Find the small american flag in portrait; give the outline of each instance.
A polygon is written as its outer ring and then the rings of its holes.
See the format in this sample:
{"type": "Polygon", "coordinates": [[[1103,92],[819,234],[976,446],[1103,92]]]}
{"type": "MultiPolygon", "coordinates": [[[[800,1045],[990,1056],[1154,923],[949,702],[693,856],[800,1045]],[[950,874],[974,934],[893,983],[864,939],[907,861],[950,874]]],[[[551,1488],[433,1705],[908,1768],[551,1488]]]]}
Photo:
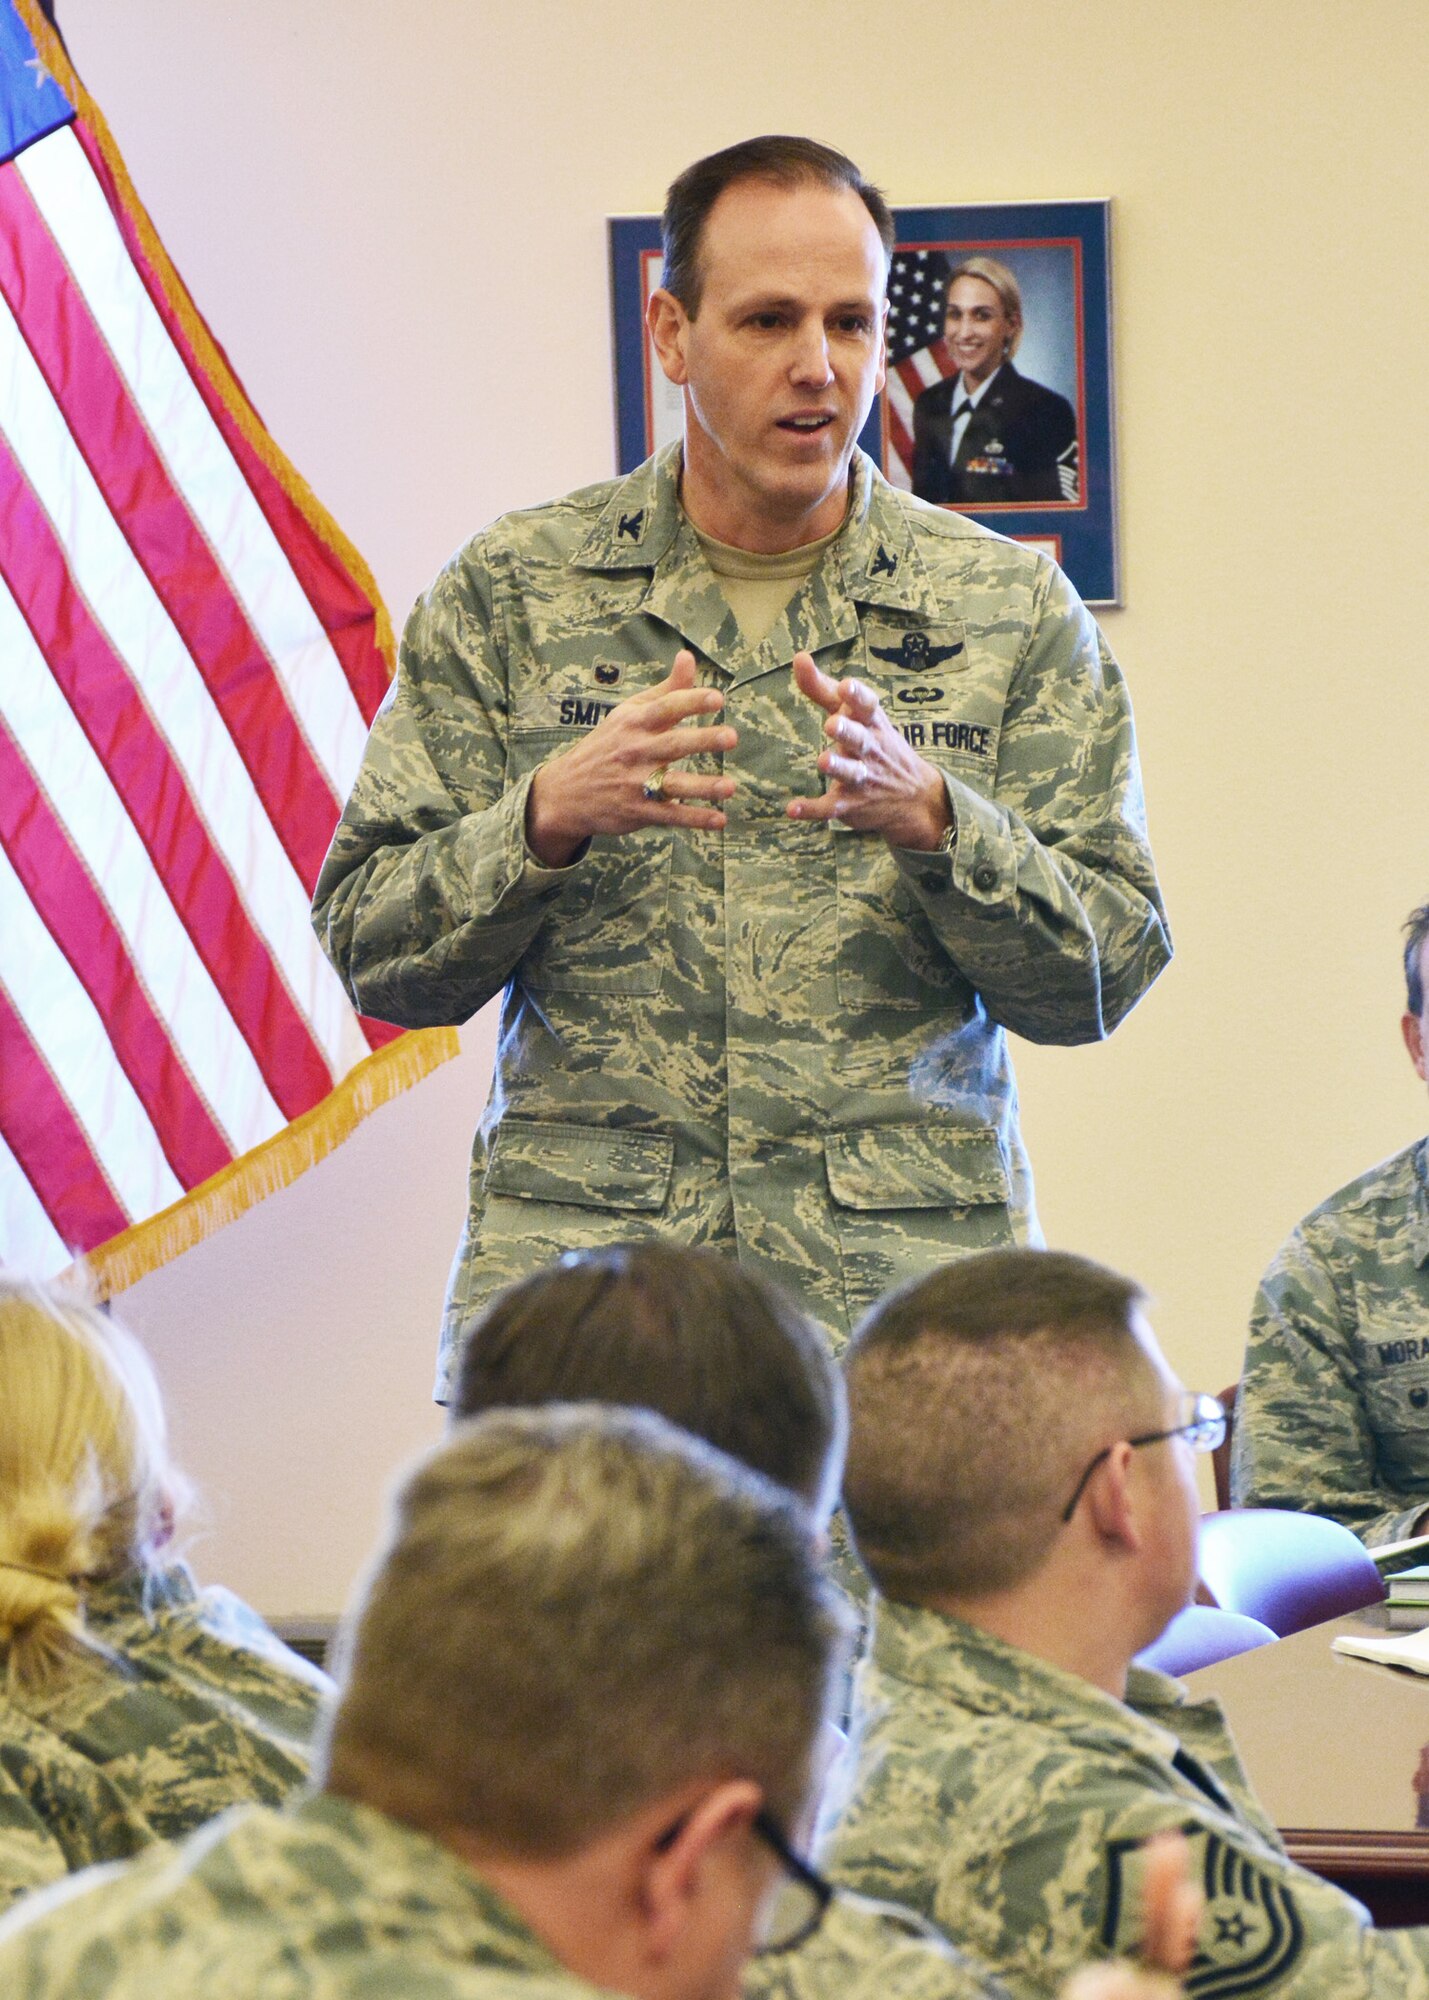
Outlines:
{"type": "Polygon", "coordinates": [[[913,483],[913,403],[921,392],[957,370],[943,340],[946,291],[953,260],[941,249],[896,249],[892,257],[889,276],[888,371],[885,395],[885,474],[891,483],[909,491],[913,483]]]}

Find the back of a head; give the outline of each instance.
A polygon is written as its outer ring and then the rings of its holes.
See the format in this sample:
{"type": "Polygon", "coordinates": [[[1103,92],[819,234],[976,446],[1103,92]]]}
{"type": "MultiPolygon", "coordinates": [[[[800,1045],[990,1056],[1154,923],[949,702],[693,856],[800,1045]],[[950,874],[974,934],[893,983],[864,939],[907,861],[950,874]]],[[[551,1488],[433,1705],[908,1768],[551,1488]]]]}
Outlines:
{"type": "Polygon", "coordinates": [[[557,1405],[541,1411],[497,1411],[458,1426],[397,1493],[390,1532],[339,1645],[340,1695],[318,1758],[329,1788],[435,1834],[458,1827],[510,1857],[549,1858],[573,1853],[645,1805],[698,1778],[743,1776],[760,1784],[772,1811],[789,1817],[800,1807],[842,1631],[842,1612],[818,1570],[806,1510],[789,1494],[646,1412],[557,1405]]]}
{"type": "Polygon", "coordinates": [[[883,196],[847,156],[817,141],[793,135],[763,135],[736,143],[691,164],[669,185],[662,216],[663,286],[681,302],[691,320],[698,315],[702,286],[699,253],[703,227],[720,194],[737,183],[754,180],[789,188],[807,182],[834,190],[847,188],[862,200],[878,231],[887,259],[895,245],[895,222],[883,196]]]}
{"type": "Polygon", "coordinates": [[[843,1495],[857,1549],[884,1596],[915,1603],[979,1597],[1014,1588],[1037,1572],[1056,1538],[1062,1511],[1089,1456],[1142,1416],[1158,1422],[1160,1383],[1131,1326],[1143,1293],[1133,1282],[1085,1258],[1052,1251],[1014,1249],[986,1252],[957,1262],[893,1294],[874,1308],[854,1335],[845,1363],[850,1397],[850,1442],[843,1495]]]}
{"type": "Polygon", "coordinates": [[[554,1402],[604,1402],[648,1408],[801,1496],[819,1511],[832,1504],[845,1431],[844,1387],[818,1329],[783,1290],[712,1251],[651,1242],[573,1254],[509,1288],[487,1309],[465,1346],[451,1407],[460,1418],[502,1407],[537,1407],[554,1402]]]}
{"type": "Polygon", "coordinates": [[[11,1690],[41,1685],[87,1657],[83,1635],[83,1596],[87,1582],[144,1567],[161,1538],[174,1476],[168,1462],[163,1411],[152,1369],[137,1342],[84,1298],[0,1272],[0,1653],[11,1690]]]}

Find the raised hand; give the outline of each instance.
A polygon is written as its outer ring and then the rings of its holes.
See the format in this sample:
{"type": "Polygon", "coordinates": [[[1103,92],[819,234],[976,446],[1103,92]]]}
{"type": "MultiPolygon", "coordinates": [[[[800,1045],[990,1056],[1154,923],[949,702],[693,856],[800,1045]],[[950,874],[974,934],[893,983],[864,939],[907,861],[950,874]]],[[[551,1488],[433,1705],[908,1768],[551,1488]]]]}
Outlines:
{"type": "Polygon", "coordinates": [[[533,855],[547,867],[565,866],[593,834],[624,834],[652,824],[711,831],[724,827],[725,815],[716,805],[697,802],[727,800],[737,787],[732,777],[669,768],[697,754],[733,750],[738,734],[728,725],[693,726],[689,718],[713,714],[724,705],[719,689],[697,686],[694,653],[682,648],[664,682],[619,702],[582,740],[538,768],[527,796],[526,838],[533,855]]]}
{"type": "Polygon", "coordinates": [[[818,768],[830,782],[822,795],[793,797],[786,810],[791,818],[809,820],[842,820],[858,830],[879,833],[894,845],[915,849],[935,849],[951,821],[943,779],[936,769],[916,754],[888,718],[875,691],[856,678],[836,682],[818,669],[809,653],[799,653],[793,661],[793,676],[801,693],[827,714],[823,730],[831,745],[819,755],[818,768]]]}
{"type": "Polygon", "coordinates": [[[1154,1836],[1145,1843],[1141,1899],[1142,1934],[1135,1961],[1120,1959],[1084,1966],[1062,1987],[1057,2000],[1178,2000],[1185,1992],[1179,1980],[1194,1956],[1197,1930],[1204,1906],[1204,1895],[1190,1876],[1189,1847],[1183,1834],[1169,1830],[1154,1836]]]}

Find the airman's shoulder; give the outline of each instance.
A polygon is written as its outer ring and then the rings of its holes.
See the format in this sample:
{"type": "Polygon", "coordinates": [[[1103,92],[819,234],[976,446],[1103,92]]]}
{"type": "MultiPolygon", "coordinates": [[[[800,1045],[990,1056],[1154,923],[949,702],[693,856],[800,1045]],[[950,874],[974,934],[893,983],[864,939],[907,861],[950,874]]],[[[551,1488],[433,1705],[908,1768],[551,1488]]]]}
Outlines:
{"type": "Polygon", "coordinates": [[[584,486],[556,498],[503,513],[477,531],[452,555],[442,574],[489,567],[509,559],[565,565],[589,535],[624,483],[619,480],[607,480],[584,486]]]}
{"type": "Polygon", "coordinates": [[[1407,1226],[1423,1197],[1422,1191],[1429,1140],[1421,1140],[1381,1161],[1325,1198],[1304,1216],[1285,1245],[1287,1253],[1301,1245],[1322,1253],[1338,1244],[1376,1246],[1383,1242],[1386,1231],[1392,1234],[1407,1226]]]}

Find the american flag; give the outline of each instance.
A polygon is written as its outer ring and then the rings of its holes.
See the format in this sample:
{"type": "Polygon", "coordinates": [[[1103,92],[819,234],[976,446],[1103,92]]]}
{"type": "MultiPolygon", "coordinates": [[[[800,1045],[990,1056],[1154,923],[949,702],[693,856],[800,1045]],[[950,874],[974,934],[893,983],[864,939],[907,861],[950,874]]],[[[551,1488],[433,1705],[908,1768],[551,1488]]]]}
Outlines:
{"type": "Polygon", "coordinates": [[[452,1034],[406,1035],[358,1017],[319,948],[307,915],[311,888],[391,671],[391,631],[368,571],[264,431],[158,241],[105,125],[37,0],[0,0],[0,1261],[46,1276],[85,1252],[104,1291],[131,1281],[321,1157],[363,1113],[456,1049],[452,1034]]]}
{"type": "Polygon", "coordinates": [[[942,250],[898,249],[892,255],[889,274],[888,367],[884,406],[885,474],[891,483],[911,490],[913,463],[913,402],[922,391],[956,370],[943,342],[946,289],[953,262],[942,250]]]}

